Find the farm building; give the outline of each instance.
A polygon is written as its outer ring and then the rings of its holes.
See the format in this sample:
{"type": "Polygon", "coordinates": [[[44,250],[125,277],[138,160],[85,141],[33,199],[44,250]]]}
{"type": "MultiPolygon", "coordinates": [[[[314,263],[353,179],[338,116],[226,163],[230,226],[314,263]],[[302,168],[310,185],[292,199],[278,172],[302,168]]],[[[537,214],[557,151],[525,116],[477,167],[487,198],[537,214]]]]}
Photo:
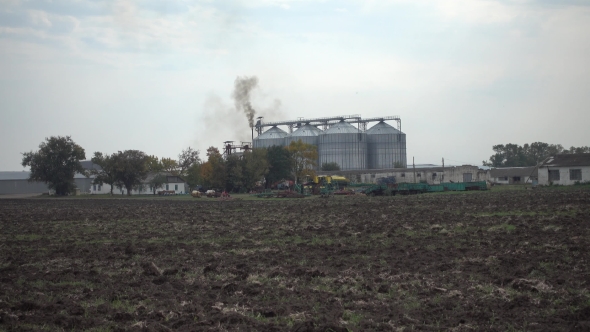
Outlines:
{"type": "MultiPolygon", "coordinates": [[[[143,181],[143,184],[140,188],[132,189],[132,195],[143,195],[157,193],[160,191],[165,191],[176,194],[183,194],[187,193],[188,188],[184,181],[181,177],[172,175],[171,173],[152,173],[143,181]],[[155,188],[149,184],[157,175],[162,175],[166,177],[166,181],[159,187],[155,188]]],[[[97,185],[93,184],[88,193],[93,194],[106,194],[110,193],[111,187],[109,184],[97,185]]],[[[127,190],[124,188],[115,187],[113,190],[113,194],[127,195],[127,190]]]]}
{"type": "Polygon", "coordinates": [[[578,183],[590,182],[590,154],[587,153],[583,154],[558,154],[545,160],[539,167],[538,171],[539,185],[548,185],[552,184],[559,185],[572,185],[578,183]]]}
{"type": "Polygon", "coordinates": [[[490,170],[490,179],[492,183],[497,184],[530,184],[537,180],[538,176],[537,168],[535,165],[530,167],[514,167],[498,168],[494,168],[490,170]]]}
{"type": "MultiPolygon", "coordinates": [[[[29,182],[28,179],[31,173],[27,171],[15,172],[0,172],[0,194],[37,194],[48,193],[49,191],[48,185],[43,182],[29,182]]],[[[89,192],[93,180],[88,178],[81,174],[75,174],[74,180],[76,187],[82,192],[89,192]]]]}
{"type": "Polygon", "coordinates": [[[380,178],[395,177],[397,183],[420,183],[437,184],[449,182],[465,182],[486,181],[490,181],[490,172],[476,166],[466,165],[460,166],[437,167],[405,168],[395,168],[389,169],[344,171],[322,172],[317,173],[321,175],[339,175],[344,176],[354,182],[361,183],[376,183],[380,178]]]}
{"type": "MultiPolygon", "coordinates": [[[[0,172],[0,195],[5,194],[40,194],[49,193],[48,185],[42,182],[29,182],[30,171],[15,171],[13,172],[0,172]]],[[[93,177],[86,177],[85,175],[77,173],[74,177],[75,184],[81,194],[106,194],[110,193],[110,184],[99,185],[93,184],[93,177]]],[[[156,188],[156,192],[160,190],[174,191],[175,194],[182,194],[187,192],[188,188],[183,179],[168,173],[161,174],[166,176],[166,180],[161,187],[156,188]]],[[[149,174],[142,187],[132,191],[132,195],[143,194],[153,194],[153,189],[149,184],[156,174],[149,174]]],[[[98,165],[94,164],[90,161],[81,161],[82,166],[87,170],[96,169],[101,169],[98,165]]],[[[113,191],[114,194],[126,194],[126,189],[116,187],[113,191]]]]}

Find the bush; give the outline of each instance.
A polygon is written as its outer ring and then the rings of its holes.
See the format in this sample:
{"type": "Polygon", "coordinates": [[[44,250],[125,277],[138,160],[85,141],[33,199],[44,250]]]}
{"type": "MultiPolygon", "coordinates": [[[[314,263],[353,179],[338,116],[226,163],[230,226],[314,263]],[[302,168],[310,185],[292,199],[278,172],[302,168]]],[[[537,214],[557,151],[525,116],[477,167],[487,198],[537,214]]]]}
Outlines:
{"type": "Polygon", "coordinates": [[[330,162],[328,163],[323,163],[321,167],[321,170],[324,171],[338,171],[340,170],[340,166],[335,162],[330,162]]]}

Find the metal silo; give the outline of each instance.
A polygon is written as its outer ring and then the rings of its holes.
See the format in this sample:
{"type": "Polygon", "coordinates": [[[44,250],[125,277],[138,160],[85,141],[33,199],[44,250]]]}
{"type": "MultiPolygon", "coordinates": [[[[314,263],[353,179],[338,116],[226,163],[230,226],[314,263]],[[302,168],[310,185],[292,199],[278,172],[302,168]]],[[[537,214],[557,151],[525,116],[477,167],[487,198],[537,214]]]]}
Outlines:
{"type": "Polygon", "coordinates": [[[402,167],[406,167],[406,135],[397,129],[386,123],[381,121],[367,131],[369,169],[382,169],[393,168],[396,163],[400,163],[402,167]]]}
{"type": "Polygon", "coordinates": [[[341,170],[367,169],[367,135],[347,122],[342,121],[333,125],[324,132],[320,134],[318,144],[320,161],[319,166],[325,163],[334,162],[338,164],[341,170]]]}
{"type": "Polygon", "coordinates": [[[257,137],[254,138],[253,143],[253,148],[265,148],[276,145],[279,146],[285,146],[285,138],[288,134],[280,128],[274,126],[257,137]]]}
{"type": "Polygon", "coordinates": [[[300,140],[304,143],[313,145],[317,147],[318,143],[318,136],[323,132],[316,127],[312,125],[306,124],[296,130],[285,138],[285,146],[289,146],[292,141],[296,141],[300,140]]]}
{"type": "MultiPolygon", "coordinates": [[[[289,146],[291,142],[296,142],[300,140],[304,143],[313,145],[318,149],[318,138],[322,131],[316,127],[310,124],[306,124],[296,130],[285,138],[285,146],[289,146]]],[[[318,160],[316,161],[317,165],[316,169],[320,169],[321,165],[319,163],[319,152],[318,155],[318,160]]]]}

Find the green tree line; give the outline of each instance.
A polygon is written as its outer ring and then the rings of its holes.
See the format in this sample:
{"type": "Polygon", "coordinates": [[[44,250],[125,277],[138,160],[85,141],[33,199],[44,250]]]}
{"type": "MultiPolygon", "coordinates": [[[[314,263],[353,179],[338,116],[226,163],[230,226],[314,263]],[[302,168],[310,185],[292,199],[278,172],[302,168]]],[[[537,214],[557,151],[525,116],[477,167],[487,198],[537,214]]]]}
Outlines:
{"type": "Polygon", "coordinates": [[[498,167],[519,167],[534,166],[551,156],[558,154],[569,154],[590,153],[590,147],[586,146],[578,147],[570,147],[569,149],[565,149],[561,144],[551,144],[540,142],[535,142],[530,144],[525,144],[522,146],[510,143],[505,145],[504,144],[494,145],[493,148],[494,154],[490,157],[489,161],[483,161],[483,166],[498,167]]]}
{"type": "Polygon", "coordinates": [[[30,181],[41,181],[47,183],[50,189],[54,189],[57,195],[67,195],[75,189],[74,174],[80,173],[93,178],[93,183],[99,185],[108,184],[111,188],[111,195],[114,187],[125,188],[130,196],[133,189],[143,188],[149,175],[148,185],[153,188],[153,193],[167,181],[166,174],[180,176],[192,190],[199,185],[206,187],[236,192],[249,191],[263,183],[267,186],[278,181],[285,179],[300,181],[305,177],[314,175],[318,156],[316,146],[294,141],[287,147],[274,146],[267,148],[249,150],[240,155],[223,156],[216,147],[210,147],[206,153],[206,161],[201,160],[199,151],[189,147],[178,155],[178,159],[160,158],[150,155],[138,150],[119,151],[110,155],[96,151],[90,160],[100,168],[84,170],[80,162],[86,158],[85,150],[74,142],[69,136],[63,137],[59,136],[48,138],[39,145],[39,151],[23,153],[22,165],[31,169],[30,181]]]}

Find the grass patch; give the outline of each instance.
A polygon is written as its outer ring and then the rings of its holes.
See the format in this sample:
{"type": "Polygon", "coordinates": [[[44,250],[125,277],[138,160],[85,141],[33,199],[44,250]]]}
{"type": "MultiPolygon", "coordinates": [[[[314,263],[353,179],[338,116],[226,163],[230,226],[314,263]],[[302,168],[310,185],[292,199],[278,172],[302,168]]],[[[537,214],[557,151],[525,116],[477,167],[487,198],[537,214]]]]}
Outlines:
{"type": "Polygon", "coordinates": [[[34,241],[38,240],[42,238],[42,236],[38,234],[19,234],[15,236],[15,240],[20,241],[34,241]]]}
{"type": "Polygon", "coordinates": [[[512,231],[516,230],[516,226],[510,224],[504,223],[502,224],[493,226],[489,228],[488,227],[488,232],[503,232],[501,231],[508,232],[514,232],[512,231]]]}

